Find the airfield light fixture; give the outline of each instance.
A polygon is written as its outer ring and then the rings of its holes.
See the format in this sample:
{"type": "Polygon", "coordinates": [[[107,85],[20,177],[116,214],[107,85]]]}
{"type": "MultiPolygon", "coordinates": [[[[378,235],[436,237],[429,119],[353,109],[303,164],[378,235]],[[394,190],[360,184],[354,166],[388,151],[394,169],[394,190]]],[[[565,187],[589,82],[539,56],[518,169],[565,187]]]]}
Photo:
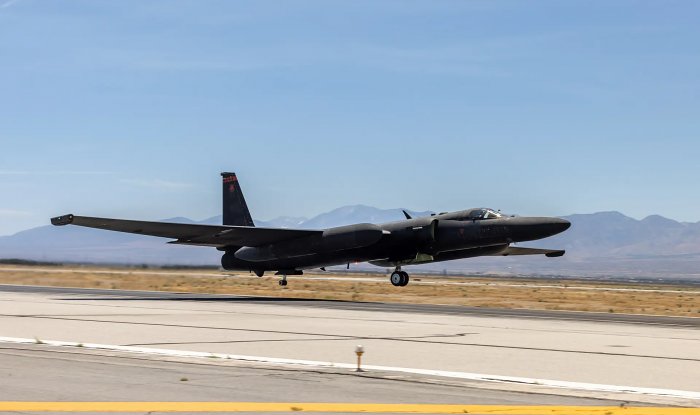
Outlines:
{"type": "Polygon", "coordinates": [[[364,353],[364,348],[362,345],[358,345],[355,350],[355,352],[357,356],[357,365],[356,372],[362,372],[361,365],[361,360],[362,356],[364,353]]]}

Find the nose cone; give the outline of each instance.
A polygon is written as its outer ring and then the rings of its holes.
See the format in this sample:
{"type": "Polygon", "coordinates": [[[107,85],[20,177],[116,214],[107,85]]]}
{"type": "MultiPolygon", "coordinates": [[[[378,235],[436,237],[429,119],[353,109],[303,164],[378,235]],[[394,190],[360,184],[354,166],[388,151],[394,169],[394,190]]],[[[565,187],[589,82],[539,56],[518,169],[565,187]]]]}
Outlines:
{"type": "Polygon", "coordinates": [[[558,234],[568,229],[572,224],[568,221],[563,219],[546,217],[538,218],[527,218],[512,218],[509,225],[511,237],[515,242],[535,240],[544,238],[558,234]]]}
{"type": "Polygon", "coordinates": [[[545,225],[551,234],[549,236],[555,235],[565,231],[571,227],[571,223],[567,220],[562,219],[558,218],[549,218],[545,225]]]}

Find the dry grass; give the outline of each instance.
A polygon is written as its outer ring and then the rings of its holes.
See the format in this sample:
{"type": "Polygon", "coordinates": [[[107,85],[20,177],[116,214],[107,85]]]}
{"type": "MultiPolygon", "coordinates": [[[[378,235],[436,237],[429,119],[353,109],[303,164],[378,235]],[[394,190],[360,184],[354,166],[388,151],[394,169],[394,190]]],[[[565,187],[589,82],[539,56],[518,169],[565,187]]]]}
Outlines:
{"type": "Polygon", "coordinates": [[[339,274],[321,273],[289,278],[289,285],[283,288],[278,286],[276,277],[253,278],[246,273],[234,273],[211,270],[144,270],[133,268],[121,268],[66,266],[9,266],[0,266],[0,283],[31,285],[205,293],[339,300],[462,305],[476,307],[518,308],[644,314],[700,317],[700,288],[679,285],[629,284],[543,279],[515,279],[476,277],[443,277],[414,275],[408,287],[392,287],[386,277],[375,274],[339,274]],[[328,276],[338,280],[327,280],[328,276]]]}

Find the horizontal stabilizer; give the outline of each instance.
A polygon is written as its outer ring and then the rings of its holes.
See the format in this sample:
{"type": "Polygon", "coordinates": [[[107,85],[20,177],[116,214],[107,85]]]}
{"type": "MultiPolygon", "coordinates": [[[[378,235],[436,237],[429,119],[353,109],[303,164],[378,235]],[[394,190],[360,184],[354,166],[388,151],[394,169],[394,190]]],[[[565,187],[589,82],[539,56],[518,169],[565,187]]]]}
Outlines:
{"type": "Polygon", "coordinates": [[[60,226],[71,224],[86,227],[129,233],[177,239],[171,243],[217,247],[236,246],[261,246],[273,243],[315,235],[321,235],[324,231],[316,230],[305,230],[274,228],[266,228],[239,226],[227,226],[140,221],[78,216],[70,214],[50,219],[53,225],[60,226]]]}
{"type": "Polygon", "coordinates": [[[533,255],[544,255],[548,257],[560,257],[564,255],[566,251],[562,250],[540,249],[535,248],[513,247],[511,246],[498,253],[492,254],[492,256],[510,256],[533,255]]]}

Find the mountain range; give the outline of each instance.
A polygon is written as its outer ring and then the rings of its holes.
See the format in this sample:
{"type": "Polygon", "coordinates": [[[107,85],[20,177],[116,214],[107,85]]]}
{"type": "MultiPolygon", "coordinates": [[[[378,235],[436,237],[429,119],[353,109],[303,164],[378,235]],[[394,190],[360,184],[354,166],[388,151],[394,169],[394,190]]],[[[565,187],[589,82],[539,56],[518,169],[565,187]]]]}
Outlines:
{"type": "MultiPolygon", "coordinates": [[[[563,217],[573,223],[571,229],[555,237],[520,245],[525,246],[567,249],[567,255],[561,258],[528,257],[480,258],[461,260],[410,267],[418,271],[501,274],[510,275],[562,275],[566,276],[671,278],[700,279],[700,223],[679,222],[657,215],[638,220],[617,212],[600,212],[591,214],[576,214],[563,217]]],[[[167,245],[165,239],[71,226],[58,227],[47,225],[0,238],[0,259],[12,258],[45,261],[169,265],[215,265],[219,263],[221,253],[210,248],[167,245]]],[[[281,217],[267,221],[255,220],[256,226],[319,229],[362,222],[379,223],[403,219],[402,209],[380,209],[363,205],[342,207],[311,218],[297,217],[281,217]]],[[[163,219],[167,222],[221,224],[221,217],[217,216],[200,221],[180,217],[163,219]]],[[[414,217],[427,216],[432,212],[409,211],[414,217]]],[[[362,264],[356,267],[381,270],[370,265],[362,264]]]]}

